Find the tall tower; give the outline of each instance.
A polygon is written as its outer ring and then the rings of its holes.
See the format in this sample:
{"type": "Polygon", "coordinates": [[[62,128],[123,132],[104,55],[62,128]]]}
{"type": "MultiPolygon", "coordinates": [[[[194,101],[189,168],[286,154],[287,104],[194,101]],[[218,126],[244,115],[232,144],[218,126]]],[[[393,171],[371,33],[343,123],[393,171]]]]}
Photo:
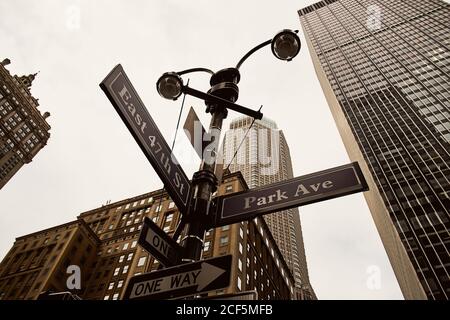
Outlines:
{"type": "Polygon", "coordinates": [[[450,42],[449,5],[439,0],[406,1],[386,0],[325,0],[299,10],[300,19],[317,75],[346,148],[351,160],[360,162],[371,191],[365,193],[366,199],[405,299],[448,299],[450,295],[450,238],[449,234],[450,220],[450,85],[450,42]]]}
{"type": "Polygon", "coordinates": [[[32,83],[35,78],[36,74],[18,77],[17,75],[12,76],[5,67],[10,63],[10,59],[4,59],[0,64],[0,190],[23,165],[32,161],[33,157],[45,146],[50,135],[49,133],[50,127],[46,120],[49,115],[48,111],[42,114],[37,107],[39,106],[38,101],[31,95],[30,90],[32,83]]]}
{"type": "MultiPolygon", "coordinates": [[[[223,145],[223,160],[225,168],[229,166],[231,172],[240,171],[244,177],[249,187],[252,188],[288,179],[293,177],[293,171],[289,148],[283,133],[272,120],[265,118],[258,120],[251,126],[253,119],[250,117],[245,116],[234,119],[230,124],[229,130],[225,133],[223,145]],[[246,132],[251,127],[251,131],[246,132]]],[[[315,294],[310,284],[304,248],[301,226],[298,209],[295,208],[264,216],[265,221],[268,225],[277,244],[292,272],[296,281],[297,295],[299,299],[310,298],[315,298],[315,294]]]]}

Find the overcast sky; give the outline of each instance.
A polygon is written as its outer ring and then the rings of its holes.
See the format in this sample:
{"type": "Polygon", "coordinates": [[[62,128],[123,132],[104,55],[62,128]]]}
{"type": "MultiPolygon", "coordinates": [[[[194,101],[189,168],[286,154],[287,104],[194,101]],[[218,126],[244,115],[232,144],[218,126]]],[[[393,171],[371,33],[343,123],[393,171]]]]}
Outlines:
{"type": "MultiPolygon", "coordinates": [[[[272,37],[275,33],[284,28],[301,29],[297,10],[316,1],[261,1],[161,0],[155,1],[95,0],[39,0],[0,0],[0,19],[1,59],[8,57],[13,63],[7,67],[13,74],[27,74],[41,71],[33,84],[32,94],[39,99],[41,112],[50,111],[51,136],[46,147],[27,165],[20,170],[0,192],[0,258],[4,257],[16,237],[74,220],[81,212],[96,208],[110,200],[114,202],[163,187],[160,180],[98,85],[116,64],[121,63],[155,121],[171,146],[181,101],[172,102],[161,98],[155,88],[156,79],[165,71],[178,71],[193,67],[205,67],[217,70],[234,65],[252,47],[272,37]]],[[[402,295],[362,194],[357,194],[300,208],[305,247],[311,282],[319,299],[403,299],[402,295]],[[373,281],[379,275],[379,284],[373,281]]],[[[310,173],[350,162],[317,79],[303,35],[300,34],[303,46],[299,56],[289,63],[275,59],[268,47],[254,55],[241,68],[239,104],[256,109],[262,104],[264,114],[275,121],[285,134],[290,148],[295,176],[310,173]]],[[[198,167],[199,161],[182,133],[177,136],[175,152],[189,177],[198,167]]],[[[210,121],[203,102],[187,96],[183,123],[190,105],[194,107],[206,127],[210,121]]],[[[208,90],[208,75],[194,72],[190,77],[190,86],[204,91],[208,90]]],[[[238,114],[231,111],[224,127],[238,114]]]]}

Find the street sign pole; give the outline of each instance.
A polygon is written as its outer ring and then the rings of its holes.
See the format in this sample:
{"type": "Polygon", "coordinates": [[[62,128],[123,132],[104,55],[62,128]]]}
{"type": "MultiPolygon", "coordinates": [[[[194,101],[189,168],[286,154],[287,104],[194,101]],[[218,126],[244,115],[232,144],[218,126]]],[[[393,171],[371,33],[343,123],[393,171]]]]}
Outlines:
{"type": "MultiPolygon", "coordinates": [[[[226,106],[206,100],[207,112],[211,112],[212,116],[209,128],[209,136],[216,138],[211,144],[213,147],[203,154],[207,155],[202,160],[200,170],[195,173],[192,180],[193,190],[193,197],[188,213],[185,218],[186,222],[183,232],[184,236],[181,241],[181,245],[185,248],[182,261],[189,262],[200,260],[203,247],[204,235],[214,218],[215,214],[215,208],[213,208],[212,195],[216,190],[218,182],[214,171],[218,152],[220,135],[223,121],[227,115],[227,111],[226,106]]],[[[225,69],[213,75],[210,82],[212,88],[207,92],[223,99],[233,102],[237,100],[238,92],[237,83],[239,79],[238,71],[235,69],[225,69]]]]}

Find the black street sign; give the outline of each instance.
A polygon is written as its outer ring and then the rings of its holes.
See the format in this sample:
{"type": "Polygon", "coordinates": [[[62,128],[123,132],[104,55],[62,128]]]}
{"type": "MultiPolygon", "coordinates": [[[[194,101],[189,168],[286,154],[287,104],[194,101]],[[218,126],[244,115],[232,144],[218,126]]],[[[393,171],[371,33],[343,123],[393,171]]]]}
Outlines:
{"type": "Polygon", "coordinates": [[[210,143],[209,141],[205,141],[206,130],[205,130],[193,108],[191,106],[183,128],[191,143],[199,157],[203,160],[204,151],[210,143]]]}
{"type": "Polygon", "coordinates": [[[224,288],[228,286],[230,282],[232,255],[227,255],[177,266],[132,277],[129,282],[123,299],[171,299],[184,297],[224,288]]]}
{"type": "Polygon", "coordinates": [[[166,267],[177,265],[181,260],[182,247],[155,224],[152,220],[147,217],[144,220],[141,232],[138,241],[140,245],[166,267]]]}
{"type": "Polygon", "coordinates": [[[190,199],[191,185],[189,180],[173,154],[167,143],[150,115],[124,71],[120,64],[115,67],[101,83],[100,86],[105,93],[124,122],[148,159],[163,182],[168,192],[178,208],[181,212],[185,213],[190,199]]]}
{"type": "Polygon", "coordinates": [[[368,190],[368,186],[357,162],[354,162],[349,164],[318,172],[257,188],[217,198],[217,209],[216,222],[213,227],[217,227],[251,219],[258,216],[312,203],[330,199],[368,190]]]}

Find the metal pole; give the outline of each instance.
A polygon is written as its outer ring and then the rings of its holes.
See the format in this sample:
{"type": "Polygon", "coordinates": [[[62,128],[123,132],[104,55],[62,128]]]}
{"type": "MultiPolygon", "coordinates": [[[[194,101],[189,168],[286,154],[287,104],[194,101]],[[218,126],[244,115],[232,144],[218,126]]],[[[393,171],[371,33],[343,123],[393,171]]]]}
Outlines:
{"type": "MultiPolygon", "coordinates": [[[[223,120],[227,117],[227,110],[225,106],[205,101],[208,107],[206,112],[211,112],[212,116],[209,128],[209,135],[215,137],[214,148],[210,150],[209,159],[202,159],[202,163],[199,171],[194,174],[192,184],[193,182],[194,192],[192,201],[186,217],[186,223],[183,232],[184,236],[181,241],[181,246],[185,248],[182,261],[187,262],[191,262],[200,260],[203,248],[204,234],[210,226],[210,222],[215,213],[212,209],[212,194],[216,191],[218,183],[216,176],[214,172],[216,163],[223,120]],[[213,135],[214,130],[218,133],[213,135]]],[[[211,77],[209,93],[232,102],[237,101],[238,93],[239,71],[234,68],[219,71],[211,77]]]]}
{"type": "MultiPolygon", "coordinates": [[[[212,195],[215,191],[217,187],[217,179],[215,176],[214,171],[217,155],[216,150],[212,150],[211,161],[206,162],[203,158],[200,170],[194,174],[194,195],[189,214],[188,221],[185,226],[184,233],[185,235],[182,239],[181,245],[186,249],[183,261],[190,262],[200,260],[203,247],[203,241],[208,219],[213,212],[211,212],[212,195]]],[[[224,117],[224,111],[217,110],[212,115],[209,131],[216,130],[221,130],[224,117]]],[[[216,136],[216,139],[220,138],[216,136]]]]}

